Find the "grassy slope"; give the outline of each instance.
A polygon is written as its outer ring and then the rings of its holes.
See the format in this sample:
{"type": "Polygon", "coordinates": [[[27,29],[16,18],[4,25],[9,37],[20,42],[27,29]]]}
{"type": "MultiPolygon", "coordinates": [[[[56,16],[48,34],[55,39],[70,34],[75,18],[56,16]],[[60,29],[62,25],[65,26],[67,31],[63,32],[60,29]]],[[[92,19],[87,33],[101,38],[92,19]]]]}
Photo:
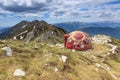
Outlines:
{"type": "MultiPolygon", "coordinates": [[[[46,44],[43,45],[43,44],[31,42],[32,43],[25,43],[21,41],[18,41],[8,40],[4,42],[0,42],[0,48],[2,48],[7,42],[13,51],[13,55],[12,57],[8,57],[4,55],[5,52],[1,50],[0,51],[0,80],[114,80],[114,79],[107,70],[98,68],[95,65],[97,62],[106,68],[105,64],[107,64],[110,68],[110,72],[116,76],[119,77],[120,75],[120,64],[119,59],[107,57],[107,58],[102,57],[100,56],[106,54],[109,50],[110,48],[104,45],[101,45],[93,44],[94,49],[89,51],[77,51],[73,52],[70,50],[63,48],[49,46],[46,44]],[[13,74],[15,70],[15,69],[19,68],[23,69],[26,73],[26,76],[24,77],[14,77],[13,74]],[[63,62],[58,58],[62,55],[66,55],[68,58],[66,63],[63,62]],[[60,70],[57,72],[55,72],[55,67],[56,67],[60,70]],[[34,46],[37,45],[38,49],[35,49],[34,46]],[[92,57],[93,55],[97,57],[96,59],[92,57]],[[102,60],[106,60],[104,61],[102,63],[102,60]]],[[[116,58],[120,58],[118,54],[116,58]]]]}

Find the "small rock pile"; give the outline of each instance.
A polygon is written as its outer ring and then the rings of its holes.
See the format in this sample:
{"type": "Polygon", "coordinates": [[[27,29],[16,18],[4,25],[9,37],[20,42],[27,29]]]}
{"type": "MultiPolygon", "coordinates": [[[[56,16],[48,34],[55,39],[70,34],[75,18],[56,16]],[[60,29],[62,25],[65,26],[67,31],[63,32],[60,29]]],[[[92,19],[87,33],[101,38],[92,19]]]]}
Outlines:
{"type": "Polygon", "coordinates": [[[119,53],[118,50],[118,46],[116,45],[111,44],[110,42],[112,42],[112,39],[111,41],[110,36],[102,35],[94,35],[96,36],[92,37],[92,42],[98,44],[105,44],[109,47],[111,47],[110,52],[110,53],[115,54],[119,53]]]}
{"type": "Polygon", "coordinates": [[[112,41],[110,38],[110,36],[102,35],[94,35],[96,36],[92,37],[92,42],[98,44],[104,44],[112,41]]]}

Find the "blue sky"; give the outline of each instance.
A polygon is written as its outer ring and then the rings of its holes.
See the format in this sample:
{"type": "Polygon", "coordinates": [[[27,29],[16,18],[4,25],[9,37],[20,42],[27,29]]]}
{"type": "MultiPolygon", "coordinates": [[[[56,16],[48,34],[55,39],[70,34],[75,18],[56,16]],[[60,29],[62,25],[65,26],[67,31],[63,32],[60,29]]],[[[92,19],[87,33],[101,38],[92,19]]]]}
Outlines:
{"type": "Polygon", "coordinates": [[[44,20],[48,22],[49,23],[57,23],[71,21],[89,22],[110,21],[119,22],[120,22],[120,0],[0,0],[0,26],[6,27],[4,26],[10,26],[14,25],[19,22],[23,20],[26,20],[31,21],[36,19],[39,20],[44,20]]]}

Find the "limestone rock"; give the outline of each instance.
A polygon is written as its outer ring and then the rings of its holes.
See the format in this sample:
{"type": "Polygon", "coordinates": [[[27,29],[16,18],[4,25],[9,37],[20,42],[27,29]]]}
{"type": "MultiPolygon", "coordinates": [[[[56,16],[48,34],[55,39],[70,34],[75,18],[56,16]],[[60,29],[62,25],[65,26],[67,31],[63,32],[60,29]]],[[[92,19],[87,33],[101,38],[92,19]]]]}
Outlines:
{"type": "Polygon", "coordinates": [[[4,47],[1,49],[6,51],[6,56],[12,56],[12,49],[9,47],[4,47]]]}
{"type": "Polygon", "coordinates": [[[61,57],[63,62],[67,62],[66,61],[68,57],[63,55],[61,57]]]}
{"type": "Polygon", "coordinates": [[[97,67],[102,69],[103,67],[101,64],[97,63],[95,64],[96,66],[97,67]]]}
{"type": "Polygon", "coordinates": [[[104,44],[112,41],[109,36],[103,35],[94,35],[96,36],[92,37],[92,42],[96,43],[97,44],[104,44]]]}
{"type": "Polygon", "coordinates": [[[59,71],[57,67],[55,67],[55,72],[58,72],[59,71]]]}
{"type": "Polygon", "coordinates": [[[13,75],[16,76],[25,76],[25,72],[24,71],[20,69],[16,69],[13,75]]]}

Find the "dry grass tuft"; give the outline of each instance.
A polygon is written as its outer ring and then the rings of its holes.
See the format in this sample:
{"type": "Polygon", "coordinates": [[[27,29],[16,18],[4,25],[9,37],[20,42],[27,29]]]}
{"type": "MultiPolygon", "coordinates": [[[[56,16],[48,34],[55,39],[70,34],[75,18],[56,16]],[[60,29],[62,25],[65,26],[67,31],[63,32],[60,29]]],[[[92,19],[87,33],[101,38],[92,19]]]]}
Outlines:
{"type": "Polygon", "coordinates": [[[24,41],[10,40],[6,40],[6,42],[1,44],[0,47],[1,48],[8,43],[9,43],[10,48],[11,47],[13,52],[13,56],[11,57],[9,57],[5,56],[5,51],[2,51],[0,48],[0,80],[114,80],[111,76],[105,69],[101,69],[95,66],[96,63],[98,63],[105,67],[106,68],[105,64],[107,64],[110,68],[110,72],[114,74],[115,76],[119,77],[120,71],[120,67],[119,69],[120,63],[119,65],[120,61],[119,59],[120,57],[118,54],[117,56],[113,55],[111,56],[117,57],[117,59],[110,57],[109,57],[106,59],[104,59],[104,57],[98,57],[100,56],[107,53],[108,52],[110,48],[105,45],[103,45],[93,44],[93,50],[83,51],[77,51],[73,52],[70,50],[64,48],[60,48],[55,46],[52,47],[46,44],[34,43],[35,42],[28,43],[22,42],[24,41]],[[15,77],[13,76],[14,70],[18,68],[22,69],[26,72],[26,76],[22,77],[15,77]],[[64,55],[68,57],[67,61],[65,62],[64,63],[61,59],[61,55],[64,55]],[[94,61],[93,58],[90,57],[93,55],[97,58],[94,61]],[[55,72],[55,68],[58,68],[58,72],[55,72]],[[103,58],[104,60],[106,60],[102,62],[103,58]],[[33,47],[36,46],[37,46],[37,48],[33,47]]]}

